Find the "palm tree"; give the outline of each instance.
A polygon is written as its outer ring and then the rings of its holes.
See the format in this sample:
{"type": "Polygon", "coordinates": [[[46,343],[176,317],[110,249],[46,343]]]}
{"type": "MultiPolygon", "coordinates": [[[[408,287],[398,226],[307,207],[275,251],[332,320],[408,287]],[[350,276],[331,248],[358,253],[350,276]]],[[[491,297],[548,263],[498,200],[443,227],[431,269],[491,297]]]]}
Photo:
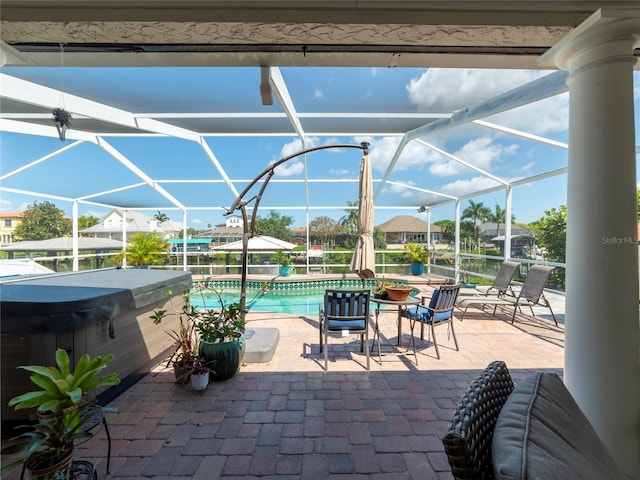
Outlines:
{"type": "Polygon", "coordinates": [[[166,221],[170,219],[169,218],[166,214],[159,211],[154,215],[154,219],[161,223],[166,221]]]}
{"type": "Polygon", "coordinates": [[[495,221],[497,225],[496,230],[496,236],[498,236],[501,234],[499,232],[501,223],[506,223],[506,210],[501,207],[500,206],[500,205],[496,203],[495,207],[495,211],[491,216],[491,221],[495,221]]]}
{"type": "Polygon", "coordinates": [[[482,222],[491,217],[491,212],[489,208],[484,206],[482,202],[476,203],[469,199],[469,206],[463,211],[462,215],[462,219],[471,219],[474,226],[475,236],[475,240],[477,244],[479,237],[479,229],[477,224],[478,220],[482,222]]]}
{"type": "Polygon", "coordinates": [[[126,250],[120,253],[115,260],[116,264],[122,262],[122,256],[126,256],[127,263],[139,267],[146,265],[162,264],[165,258],[164,253],[168,252],[168,242],[163,238],[154,232],[146,233],[143,232],[132,235],[126,250]]]}
{"type": "Polygon", "coordinates": [[[359,216],[359,201],[352,202],[347,200],[347,206],[356,208],[345,209],[346,215],[340,218],[338,223],[345,228],[346,233],[350,235],[354,235],[358,232],[359,216]]]}

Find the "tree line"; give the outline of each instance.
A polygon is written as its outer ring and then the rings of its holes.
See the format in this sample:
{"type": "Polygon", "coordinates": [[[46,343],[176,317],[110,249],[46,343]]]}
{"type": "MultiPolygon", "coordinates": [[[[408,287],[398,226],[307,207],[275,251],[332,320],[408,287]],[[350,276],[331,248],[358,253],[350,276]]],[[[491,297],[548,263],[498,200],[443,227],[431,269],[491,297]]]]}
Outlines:
{"type": "MultiPolygon", "coordinates": [[[[72,235],[72,220],[66,217],[63,211],[48,201],[36,202],[26,207],[22,221],[14,230],[15,240],[41,240],[72,235]]],[[[530,224],[517,224],[533,230],[539,247],[545,247],[548,261],[565,262],[566,244],[566,206],[562,205],[557,208],[546,210],[544,216],[530,224]]],[[[354,248],[358,235],[358,202],[349,202],[345,214],[337,220],[322,215],[310,221],[309,228],[316,240],[326,244],[334,244],[337,238],[341,239],[340,246],[346,248],[354,248]]],[[[460,227],[462,240],[479,242],[479,224],[486,222],[496,222],[498,231],[505,222],[505,210],[497,203],[493,211],[481,202],[474,202],[470,200],[469,205],[462,213],[460,227]]],[[[259,235],[267,235],[287,241],[293,241],[292,226],[294,222],[293,217],[271,210],[267,216],[257,218],[254,232],[259,235]]],[[[455,220],[441,220],[433,223],[442,229],[444,241],[451,241],[455,240],[455,220]]],[[[84,229],[100,223],[99,219],[93,216],[79,216],[78,221],[78,229],[84,229]]],[[[375,248],[386,248],[386,234],[376,227],[374,231],[374,240],[375,248]]],[[[169,219],[166,214],[159,211],[153,217],[160,223],[169,219]]],[[[638,218],[640,221],[640,191],[638,191],[638,218]]],[[[189,228],[191,234],[198,232],[189,228]]],[[[512,223],[516,219],[512,215],[512,223]]]]}

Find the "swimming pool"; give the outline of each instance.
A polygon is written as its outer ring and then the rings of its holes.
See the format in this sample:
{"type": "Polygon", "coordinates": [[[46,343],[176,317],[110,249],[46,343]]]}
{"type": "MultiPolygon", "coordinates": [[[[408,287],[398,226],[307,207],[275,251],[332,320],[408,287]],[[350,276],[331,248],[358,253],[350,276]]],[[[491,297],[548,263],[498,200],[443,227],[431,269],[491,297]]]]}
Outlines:
{"type": "MultiPolygon", "coordinates": [[[[268,312],[290,314],[304,316],[317,316],[319,304],[323,302],[325,290],[329,288],[344,289],[354,288],[352,289],[362,288],[362,281],[358,279],[338,279],[334,280],[306,281],[266,282],[265,286],[263,282],[247,281],[246,298],[249,311],[268,312]],[[268,293],[262,291],[263,286],[267,287],[268,293]]],[[[225,280],[206,283],[217,290],[225,303],[237,302],[240,297],[240,282],[235,280],[225,280]]],[[[191,296],[191,303],[199,307],[214,308],[219,308],[219,299],[214,291],[203,290],[204,302],[199,291],[195,290],[191,296]]],[[[374,280],[366,280],[366,288],[372,288],[375,282],[374,280]]]]}

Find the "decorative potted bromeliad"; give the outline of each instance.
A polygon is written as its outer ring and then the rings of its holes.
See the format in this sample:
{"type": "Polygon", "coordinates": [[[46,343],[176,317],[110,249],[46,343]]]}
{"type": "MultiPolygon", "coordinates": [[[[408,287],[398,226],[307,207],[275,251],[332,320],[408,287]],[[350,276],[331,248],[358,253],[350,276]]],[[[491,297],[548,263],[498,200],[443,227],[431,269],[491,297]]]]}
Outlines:
{"type": "Polygon", "coordinates": [[[168,312],[164,310],[155,311],[151,317],[157,325],[168,315],[178,314],[187,336],[190,331],[196,338],[197,348],[187,348],[181,351],[182,345],[176,341],[176,356],[174,362],[186,353],[190,356],[191,362],[188,371],[192,371],[194,357],[201,357],[205,366],[214,371],[216,380],[225,380],[235,375],[239,369],[244,352],[244,332],[245,322],[242,317],[246,310],[241,304],[237,302],[226,304],[216,289],[211,286],[210,282],[195,282],[194,289],[199,292],[202,306],[191,305],[189,292],[183,295],[183,304],[181,310],[177,312],[168,312]],[[218,308],[210,308],[206,306],[207,300],[204,294],[207,290],[215,296],[218,308]]]}
{"type": "Polygon", "coordinates": [[[86,354],[81,357],[72,370],[69,357],[65,349],[57,349],[56,354],[56,366],[42,366],[38,365],[22,366],[18,368],[31,372],[30,380],[41,389],[19,395],[11,399],[8,405],[18,409],[36,408],[37,423],[16,428],[24,431],[17,436],[9,440],[2,450],[2,454],[23,454],[20,458],[4,465],[0,471],[2,476],[24,463],[32,478],[41,480],[50,479],[69,479],[71,474],[71,464],[74,452],[74,441],[91,435],[82,428],[89,419],[88,409],[102,408],[87,400],[88,394],[98,387],[115,385],[121,383],[116,373],[100,376],[99,374],[113,357],[112,355],[91,358],[86,354]]]}
{"type": "Polygon", "coordinates": [[[427,245],[416,243],[409,243],[404,246],[405,251],[403,257],[403,259],[411,264],[411,273],[414,275],[422,275],[424,271],[424,264],[429,261],[429,251],[427,245]]]}

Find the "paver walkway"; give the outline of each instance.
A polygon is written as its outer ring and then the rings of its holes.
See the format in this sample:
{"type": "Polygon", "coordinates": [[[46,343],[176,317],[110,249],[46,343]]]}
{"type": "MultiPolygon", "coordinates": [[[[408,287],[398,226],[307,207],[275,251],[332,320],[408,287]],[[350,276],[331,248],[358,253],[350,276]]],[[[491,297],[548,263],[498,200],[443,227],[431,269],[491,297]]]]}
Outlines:
{"type": "MultiPolygon", "coordinates": [[[[418,340],[418,366],[413,355],[385,355],[381,365],[373,355],[370,372],[365,371],[365,357],[360,351],[357,337],[331,338],[329,372],[323,372],[323,358],[318,351],[317,318],[284,316],[275,314],[250,314],[248,328],[278,327],[281,339],[271,362],[243,365],[239,373],[228,381],[211,383],[204,392],[195,392],[174,383],[173,373],[161,364],[111,403],[119,412],[107,414],[113,445],[110,476],[106,474],[106,437],[103,431],[77,449],[80,458],[94,462],[100,478],[211,479],[391,479],[452,479],[440,439],[447,427],[459,398],[474,378],[493,359],[505,360],[516,382],[533,370],[544,369],[561,373],[563,362],[564,329],[545,319],[521,315],[512,326],[507,315],[493,315],[470,309],[464,321],[454,321],[461,351],[455,351],[444,326],[436,329],[442,358],[438,360],[430,343],[418,340]]],[[[382,338],[396,342],[395,309],[381,313],[382,338]]],[[[408,340],[408,323],[404,327],[403,343],[408,340]]]]}

